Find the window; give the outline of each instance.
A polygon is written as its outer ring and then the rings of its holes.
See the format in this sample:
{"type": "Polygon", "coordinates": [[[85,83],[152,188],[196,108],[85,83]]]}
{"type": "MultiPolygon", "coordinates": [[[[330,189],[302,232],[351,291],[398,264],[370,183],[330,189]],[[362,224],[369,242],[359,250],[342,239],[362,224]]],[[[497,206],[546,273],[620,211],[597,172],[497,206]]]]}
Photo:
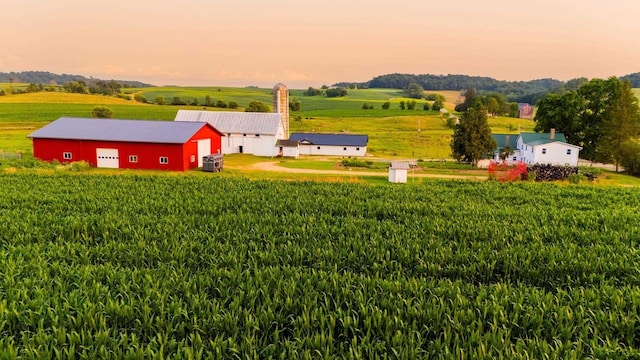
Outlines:
{"type": "Polygon", "coordinates": [[[359,151],[361,149],[358,147],[357,146],[356,151],[359,151]]]}
{"type": "Polygon", "coordinates": [[[566,154],[569,155],[571,155],[571,149],[567,149],[567,150],[566,154]]]}
{"type": "Polygon", "coordinates": [[[343,150],[346,151],[347,149],[347,147],[344,147],[343,150]]]}
{"type": "Polygon", "coordinates": [[[518,160],[516,159],[518,158],[514,156],[512,159],[514,161],[518,160]]]}
{"type": "Polygon", "coordinates": [[[63,152],[63,159],[68,160],[72,159],[72,153],[70,152],[63,152]]]}
{"type": "Polygon", "coordinates": [[[544,148],[542,150],[542,154],[546,154],[547,150],[548,149],[544,148]]]}
{"type": "Polygon", "coordinates": [[[248,134],[243,134],[244,137],[248,136],[246,135],[248,134]]]}
{"type": "Polygon", "coordinates": [[[196,158],[196,156],[194,155],[190,155],[190,162],[193,163],[195,162],[196,158]]]}
{"type": "Polygon", "coordinates": [[[168,157],[160,157],[159,160],[160,164],[168,164],[169,160],[168,161],[168,157]]]}
{"type": "Polygon", "coordinates": [[[255,137],[260,137],[260,134],[255,134],[255,137]]]}
{"type": "Polygon", "coordinates": [[[136,155],[130,155],[129,158],[129,162],[132,163],[137,163],[138,161],[138,156],[136,155]]]}
{"type": "Polygon", "coordinates": [[[320,146],[317,146],[317,150],[320,150],[320,146]]]}

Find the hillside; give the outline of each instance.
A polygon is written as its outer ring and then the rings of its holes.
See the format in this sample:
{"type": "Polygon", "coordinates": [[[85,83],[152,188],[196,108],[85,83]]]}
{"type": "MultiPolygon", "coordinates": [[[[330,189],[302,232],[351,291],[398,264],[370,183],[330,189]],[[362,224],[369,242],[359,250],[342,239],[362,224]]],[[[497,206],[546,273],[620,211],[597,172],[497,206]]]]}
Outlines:
{"type": "MultiPolygon", "coordinates": [[[[570,81],[566,82],[554,79],[540,79],[528,81],[507,81],[486,77],[455,74],[444,75],[422,74],[403,74],[395,73],[377,76],[367,82],[355,83],[359,88],[382,88],[403,89],[413,82],[420,84],[424,89],[433,90],[464,90],[472,88],[480,92],[495,92],[503,94],[509,101],[535,103],[546,94],[566,86],[571,86],[570,81]]],[[[640,72],[619,77],[623,80],[629,80],[633,87],[640,87],[640,72]]],[[[348,86],[354,83],[343,82],[335,84],[337,86],[348,86]]]]}
{"type": "MultiPolygon", "coordinates": [[[[49,84],[56,84],[61,85],[73,81],[83,81],[86,83],[90,83],[95,81],[102,80],[92,77],[88,78],[82,75],[58,74],[42,71],[26,71],[22,72],[0,72],[0,83],[6,82],[7,83],[20,83],[49,84]]],[[[148,87],[153,85],[137,81],[125,80],[115,80],[118,82],[128,87],[148,87]]]]}

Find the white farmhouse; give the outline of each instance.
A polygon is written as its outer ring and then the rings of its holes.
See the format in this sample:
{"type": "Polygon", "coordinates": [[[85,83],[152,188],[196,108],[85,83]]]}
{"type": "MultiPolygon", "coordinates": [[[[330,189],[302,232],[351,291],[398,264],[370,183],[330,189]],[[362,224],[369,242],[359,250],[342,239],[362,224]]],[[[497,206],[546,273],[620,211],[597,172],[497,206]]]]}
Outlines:
{"type": "Polygon", "coordinates": [[[289,139],[294,140],[299,142],[299,151],[300,155],[317,155],[340,156],[365,156],[368,142],[368,135],[350,134],[309,133],[292,133],[289,139]]]}
{"type": "Polygon", "coordinates": [[[577,166],[581,147],[567,143],[564,134],[560,133],[556,133],[553,128],[549,133],[534,133],[528,132],[517,135],[503,134],[495,134],[493,137],[498,146],[494,153],[494,161],[502,161],[499,157],[501,150],[508,146],[515,152],[506,159],[508,164],[513,164],[518,162],[522,162],[528,165],[535,164],[540,164],[577,166]]]}
{"type": "Polygon", "coordinates": [[[227,112],[211,111],[185,110],[179,110],[174,121],[208,122],[208,123],[225,135],[222,140],[222,154],[228,154],[241,153],[272,157],[278,155],[277,141],[281,139],[286,139],[285,130],[282,118],[282,114],[278,113],[227,112]]]}

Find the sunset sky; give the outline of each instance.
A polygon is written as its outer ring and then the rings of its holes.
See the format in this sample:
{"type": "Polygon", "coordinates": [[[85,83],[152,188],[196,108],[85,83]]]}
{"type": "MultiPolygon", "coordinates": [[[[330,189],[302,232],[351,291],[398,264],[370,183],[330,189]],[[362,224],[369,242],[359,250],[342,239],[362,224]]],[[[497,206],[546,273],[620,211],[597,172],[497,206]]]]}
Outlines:
{"type": "Polygon", "coordinates": [[[344,81],[362,82],[378,75],[391,73],[480,75],[503,80],[529,80],[543,78],[569,79],[620,76],[640,71],[640,0],[539,0],[535,1],[487,0],[412,1],[406,0],[130,0],[91,1],[83,0],[1,0],[0,5],[0,72],[36,70],[90,76],[105,79],[139,80],[157,85],[270,86],[280,81],[295,89],[344,81]]]}

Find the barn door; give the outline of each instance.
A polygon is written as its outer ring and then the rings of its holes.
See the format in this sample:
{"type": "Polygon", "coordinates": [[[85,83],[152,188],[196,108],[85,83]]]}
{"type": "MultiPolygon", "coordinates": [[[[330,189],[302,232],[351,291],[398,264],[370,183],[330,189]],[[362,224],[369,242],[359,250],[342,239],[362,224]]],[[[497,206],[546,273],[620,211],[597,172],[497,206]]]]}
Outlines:
{"type": "Polygon", "coordinates": [[[97,167],[102,168],[119,168],[119,160],[118,149],[96,148],[97,162],[97,167]]]}
{"type": "Polygon", "coordinates": [[[197,151],[198,167],[202,167],[203,165],[203,157],[211,154],[211,139],[202,139],[197,141],[197,151]]]}

